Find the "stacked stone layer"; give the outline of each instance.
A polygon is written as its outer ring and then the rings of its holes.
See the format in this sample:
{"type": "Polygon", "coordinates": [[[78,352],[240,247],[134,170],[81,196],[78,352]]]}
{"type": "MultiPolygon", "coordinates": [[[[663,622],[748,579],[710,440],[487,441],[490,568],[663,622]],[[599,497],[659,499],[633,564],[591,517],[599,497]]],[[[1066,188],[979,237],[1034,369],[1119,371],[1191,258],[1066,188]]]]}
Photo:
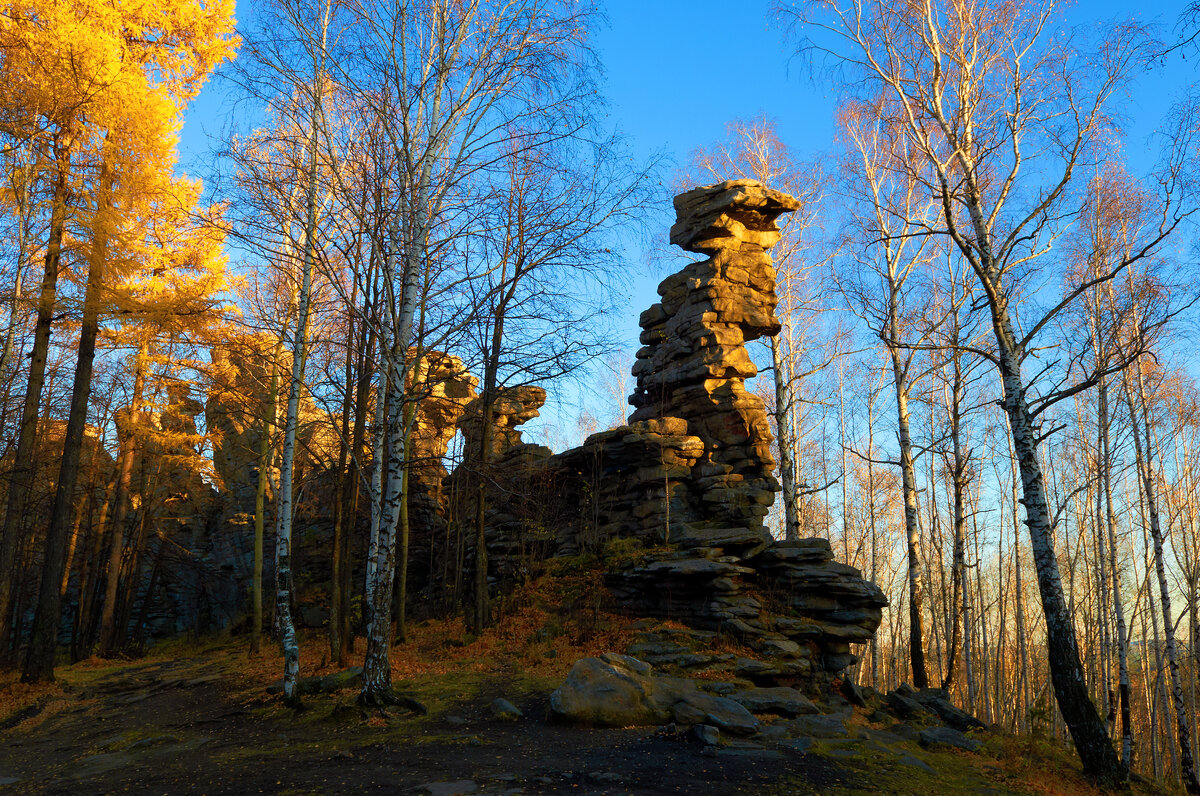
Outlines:
{"type": "Polygon", "coordinates": [[[745,390],[745,380],[758,374],[745,346],[749,341],[777,333],[775,275],[769,250],[780,238],[774,219],[797,208],[797,200],[748,179],[696,189],[675,198],[679,220],[672,229],[671,240],[686,250],[711,255],[666,278],[657,289],[663,299],[640,316],[642,347],[632,370],[638,384],[629,402],[636,408],[630,421],[664,418],[685,418],[688,432],[702,439],[706,451],[694,467],[689,486],[705,517],[699,522],[714,526],[735,524],[767,536],[763,521],[779,488],[773,475],[772,438],[768,417],[761,399],[745,390]]]}
{"type": "MultiPolygon", "coordinates": [[[[610,558],[607,581],[615,607],[633,615],[678,621],[692,628],[686,648],[671,639],[649,640],[656,663],[683,667],[714,666],[765,685],[806,683],[817,688],[855,661],[850,645],[870,640],[879,624],[886,598],[854,568],[834,562],[828,540],[773,541],[764,523],[777,492],[770,425],[763,401],[745,389],[745,380],[758,374],[745,344],[779,332],[774,270],[769,252],[781,237],[775,219],[797,208],[797,200],[745,179],[692,190],[675,199],[678,220],[671,230],[672,242],[707,257],[666,278],[658,288],[662,300],[641,315],[642,346],[632,371],[636,379],[630,424],[590,436],[581,447],[557,455],[522,444],[517,426],[537,413],[545,394],[516,393],[498,398],[491,471],[495,473],[486,521],[493,584],[510,580],[527,559],[531,528],[555,528],[554,552],[560,556],[604,548],[612,539],[636,539],[633,553],[610,558]],[[735,635],[757,654],[757,659],[704,651],[705,632],[735,635]],[[537,496],[533,506],[518,507],[513,495],[537,496]]],[[[469,406],[461,421],[471,450],[478,446],[479,423],[469,406]]]]}

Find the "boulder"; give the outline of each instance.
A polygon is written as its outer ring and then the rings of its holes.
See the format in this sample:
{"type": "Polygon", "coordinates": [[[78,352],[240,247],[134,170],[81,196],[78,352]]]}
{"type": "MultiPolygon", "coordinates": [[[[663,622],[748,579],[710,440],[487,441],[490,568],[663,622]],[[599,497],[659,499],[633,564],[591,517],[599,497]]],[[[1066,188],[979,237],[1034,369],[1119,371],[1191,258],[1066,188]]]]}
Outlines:
{"type": "Polygon", "coordinates": [[[815,714],[819,713],[819,709],[808,699],[795,689],[787,687],[775,687],[773,688],[752,688],[733,695],[733,699],[754,714],[772,714],[790,717],[815,714]]]}
{"type": "Polygon", "coordinates": [[[760,722],[737,701],[702,692],[692,680],[651,674],[646,664],[626,656],[610,654],[600,658],[582,658],[574,664],[565,682],[550,695],[551,714],[560,719],[586,725],[611,727],[659,725],[672,721],[684,725],[708,724],[728,733],[748,735],[757,731],[760,722]]]}
{"type": "Polygon", "coordinates": [[[497,698],[490,704],[490,711],[495,718],[502,721],[515,721],[520,719],[524,716],[523,712],[509,701],[503,698],[497,698]]]}
{"type": "Polygon", "coordinates": [[[721,732],[738,735],[751,735],[758,731],[759,721],[745,707],[733,699],[704,693],[696,690],[694,684],[692,688],[679,693],[672,706],[672,714],[676,722],[683,725],[702,723],[717,727],[721,732]]]}
{"type": "Polygon", "coordinates": [[[917,692],[914,698],[918,703],[937,714],[939,718],[952,728],[964,732],[973,729],[985,729],[986,725],[978,719],[955,706],[950,702],[948,693],[944,689],[926,688],[917,692]]]}
{"type": "Polygon", "coordinates": [[[550,711],[555,717],[584,725],[615,727],[665,724],[672,718],[669,708],[654,698],[654,685],[649,677],[622,663],[588,657],[577,661],[570,671],[565,682],[550,695],[550,711]]]}
{"type": "Polygon", "coordinates": [[[927,717],[931,718],[936,715],[934,711],[923,704],[912,696],[907,695],[899,688],[885,695],[884,700],[890,710],[899,718],[903,720],[908,720],[920,717],[927,717]]]}
{"type": "Polygon", "coordinates": [[[947,747],[962,749],[968,751],[975,752],[979,750],[982,744],[978,741],[970,738],[961,732],[950,727],[935,727],[920,731],[919,741],[922,746],[930,748],[947,747]]]}

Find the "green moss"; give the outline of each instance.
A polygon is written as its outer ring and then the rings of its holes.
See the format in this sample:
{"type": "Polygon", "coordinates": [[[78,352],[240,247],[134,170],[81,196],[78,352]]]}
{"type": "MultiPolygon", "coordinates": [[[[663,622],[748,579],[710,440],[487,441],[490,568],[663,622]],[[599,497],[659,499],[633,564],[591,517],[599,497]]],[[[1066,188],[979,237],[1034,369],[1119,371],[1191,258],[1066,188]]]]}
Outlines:
{"type": "Polygon", "coordinates": [[[545,570],[547,574],[553,577],[561,577],[580,574],[595,569],[599,562],[595,555],[587,553],[574,556],[558,557],[549,559],[546,563],[545,570]]]}
{"type": "Polygon", "coordinates": [[[867,741],[857,745],[839,745],[816,741],[811,752],[824,757],[831,763],[845,770],[844,783],[822,782],[819,788],[803,777],[787,777],[769,787],[765,792],[773,794],[829,794],[833,796],[849,796],[853,794],[883,794],[968,793],[986,791],[997,796],[1027,794],[1025,789],[1015,789],[984,775],[980,757],[950,753],[932,753],[907,749],[907,744],[894,750],[895,754],[873,747],[867,741]],[[933,772],[901,762],[902,755],[909,755],[929,765],[933,772]],[[836,755],[828,755],[836,749],[840,752],[836,755]]]}
{"type": "Polygon", "coordinates": [[[603,547],[602,556],[602,562],[606,569],[619,569],[628,564],[634,563],[645,555],[647,551],[644,541],[636,537],[616,537],[606,541],[603,547]]]}
{"type": "Polygon", "coordinates": [[[487,675],[482,673],[457,671],[443,674],[434,674],[397,681],[394,686],[397,691],[413,698],[425,705],[431,715],[439,713],[457,704],[477,699],[487,679],[487,675]]]}

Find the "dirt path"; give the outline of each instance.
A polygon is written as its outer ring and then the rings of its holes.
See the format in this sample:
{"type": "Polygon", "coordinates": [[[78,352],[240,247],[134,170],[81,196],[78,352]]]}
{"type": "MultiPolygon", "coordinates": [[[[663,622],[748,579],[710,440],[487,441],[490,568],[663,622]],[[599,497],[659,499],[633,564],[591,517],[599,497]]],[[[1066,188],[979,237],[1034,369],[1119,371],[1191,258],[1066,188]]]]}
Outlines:
{"type": "Polygon", "coordinates": [[[491,717],[485,696],[431,717],[406,716],[365,722],[358,709],[324,710],[319,705],[298,716],[246,700],[220,663],[178,660],[124,666],[70,692],[40,713],[0,733],[0,781],[9,782],[3,792],[49,794],[112,793],[419,793],[427,782],[447,793],[469,789],[468,780],[481,793],[595,794],[764,793],[769,785],[799,776],[817,789],[856,784],[853,773],[817,755],[786,755],[768,749],[727,749],[715,754],[680,738],[650,729],[592,730],[546,724],[544,699],[530,698],[518,703],[527,716],[520,722],[502,722],[491,717]]]}
{"type": "Polygon", "coordinates": [[[706,748],[688,736],[657,729],[593,730],[548,723],[546,689],[516,690],[514,677],[489,675],[470,684],[414,682],[414,694],[432,707],[429,714],[364,715],[354,704],[354,689],[309,698],[307,710],[297,714],[264,693],[261,674],[250,678],[227,652],[180,659],[125,663],[98,669],[64,670],[64,693],[46,697],[0,725],[0,793],[59,794],[320,794],[371,793],[452,795],[459,794],[761,794],[1007,794],[1050,792],[1003,774],[986,756],[923,750],[860,722],[849,738],[798,738],[782,731],[706,748]],[[493,698],[510,696],[525,715],[515,723],[497,720],[489,709],[493,698]]]}

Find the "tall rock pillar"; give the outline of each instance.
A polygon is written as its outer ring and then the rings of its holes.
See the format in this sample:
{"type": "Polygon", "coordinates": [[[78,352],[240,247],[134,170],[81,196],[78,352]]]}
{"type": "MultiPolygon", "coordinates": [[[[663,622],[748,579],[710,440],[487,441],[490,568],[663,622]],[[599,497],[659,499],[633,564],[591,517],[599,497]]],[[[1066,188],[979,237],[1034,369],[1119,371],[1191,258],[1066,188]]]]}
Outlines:
{"type": "Polygon", "coordinates": [[[775,273],[769,251],[781,238],[776,219],[797,209],[797,199],[750,180],[734,180],[695,189],[674,198],[678,222],[671,228],[670,241],[688,251],[709,255],[665,279],[657,290],[663,299],[640,316],[642,346],[632,371],[638,384],[629,402],[636,408],[630,422],[668,418],[686,418],[687,433],[704,441],[704,453],[691,470],[690,485],[697,516],[679,518],[699,533],[732,526],[769,540],[764,522],[779,486],[773,474],[772,433],[763,400],[745,389],[745,381],[758,373],[745,347],[748,342],[780,332],[776,312],[775,273]]]}

